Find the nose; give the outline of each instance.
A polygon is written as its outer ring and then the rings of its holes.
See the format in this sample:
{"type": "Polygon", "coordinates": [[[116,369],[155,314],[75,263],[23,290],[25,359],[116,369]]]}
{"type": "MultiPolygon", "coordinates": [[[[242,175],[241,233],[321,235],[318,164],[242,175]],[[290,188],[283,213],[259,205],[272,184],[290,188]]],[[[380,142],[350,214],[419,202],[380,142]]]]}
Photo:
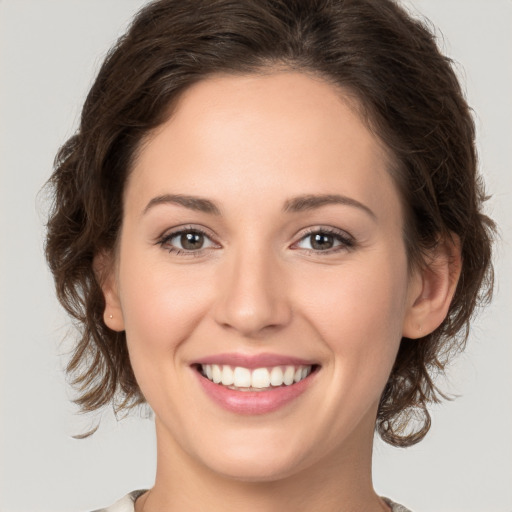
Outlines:
{"type": "Polygon", "coordinates": [[[243,336],[249,338],[258,338],[271,331],[275,331],[287,326],[292,317],[292,310],[287,289],[285,273],[281,263],[269,257],[267,251],[261,249],[242,254],[236,255],[226,262],[222,274],[219,278],[219,290],[214,314],[216,322],[224,328],[233,329],[243,336]]]}

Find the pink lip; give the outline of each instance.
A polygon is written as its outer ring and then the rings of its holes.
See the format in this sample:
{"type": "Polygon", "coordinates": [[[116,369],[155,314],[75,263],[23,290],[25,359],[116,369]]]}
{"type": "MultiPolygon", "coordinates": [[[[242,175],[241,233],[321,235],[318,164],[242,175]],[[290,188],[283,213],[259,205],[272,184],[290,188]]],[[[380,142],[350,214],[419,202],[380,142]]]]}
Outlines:
{"type": "Polygon", "coordinates": [[[315,362],[288,356],[276,354],[265,353],[254,355],[250,355],[238,353],[224,353],[207,356],[191,363],[194,365],[207,364],[238,366],[250,369],[266,367],[293,365],[297,366],[302,365],[306,366],[315,364],[315,362]]]}
{"type": "Polygon", "coordinates": [[[316,371],[297,383],[287,386],[281,386],[262,391],[239,391],[214,383],[202,375],[198,370],[193,370],[205,392],[213,401],[226,410],[239,414],[248,415],[259,415],[272,412],[283,407],[296,399],[305,392],[315,379],[316,375],[316,371]]]}

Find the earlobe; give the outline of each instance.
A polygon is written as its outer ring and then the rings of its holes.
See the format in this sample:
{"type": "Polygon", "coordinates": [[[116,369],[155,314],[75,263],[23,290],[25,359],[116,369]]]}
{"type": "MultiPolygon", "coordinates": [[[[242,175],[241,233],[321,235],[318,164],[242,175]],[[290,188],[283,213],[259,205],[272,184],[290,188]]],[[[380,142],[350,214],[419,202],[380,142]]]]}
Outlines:
{"type": "Polygon", "coordinates": [[[461,270],[461,250],[459,238],[452,233],[449,238],[441,240],[429,255],[423,266],[415,271],[415,275],[411,279],[410,290],[402,335],[408,338],[414,339],[423,337],[431,333],[441,325],[448,313],[451,302],[456,289],[461,270]]]}
{"type": "Polygon", "coordinates": [[[105,302],[105,308],[103,314],[103,319],[106,326],[112,330],[120,332],[124,330],[124,321],[119,294],[118,285],[115,273],[115,266],[111,256],[101,252],[94,257],[93,265],[96,278],[102,290],[105,302]]]}

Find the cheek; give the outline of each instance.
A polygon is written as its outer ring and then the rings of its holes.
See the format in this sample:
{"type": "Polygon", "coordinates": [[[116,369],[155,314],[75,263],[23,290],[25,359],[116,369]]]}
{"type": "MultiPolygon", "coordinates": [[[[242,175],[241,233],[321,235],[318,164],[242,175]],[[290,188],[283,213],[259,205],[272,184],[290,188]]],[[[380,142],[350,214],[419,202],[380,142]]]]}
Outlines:
{"type": "Polygon", "coordinates": [[[180,360],[181,349],[197,327],[207,308],[205,304],[211,300],[211,281],[186,265],[171,270],[171,266],[165,259],[158,256],[152,261],[147,254],[132,254],[126,256],[120,266],[119,279],[122,285],[121,292],[122,306],[129,357],[138,384],[144,396],[155,411],[175,410],[180,407],[181,394],[178,390],[186,388],[180,360]]]}
{"type": "Polygon", "coordinates": [[[353,260],[331,272],[317,273],[311,283],[315,284],[297,290],[297,296],[309,297],[303,308],[308,316],[309,323],[313,324],[330,351],[335,354],[334,364],[339,366],[335,371],[356,371],[371,374],[375,377],[377,372],[379,381],[386,380],[395,358],[401,338],[402,328],[405,311],[405,299],[407,291],[407,267],[404,257],[398,256],[375,255],[364,262],[353,260]]]}
{"type": "Polygon", "coordinates": [[[122,306],[126,333],[130,351],[148,355],[154,353],[155,357],[160,353],[175,348],[193,331],[204,311],[212,291],[211,281],[198,266],[189,266],[173,267],[161,256],[152,260],[142,253],[128,255],[120,266],[120,274],[122,306]]]}

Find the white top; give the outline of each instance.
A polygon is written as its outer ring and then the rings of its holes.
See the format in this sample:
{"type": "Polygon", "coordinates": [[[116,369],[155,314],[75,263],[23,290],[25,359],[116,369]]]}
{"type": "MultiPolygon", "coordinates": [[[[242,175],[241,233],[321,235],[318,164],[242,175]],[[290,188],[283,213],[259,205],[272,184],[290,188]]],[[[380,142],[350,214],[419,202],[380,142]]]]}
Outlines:
{"type": "MultiPolygon", "coordinates": [[[[109,507],[97,510],[92,512],[135,512],[134,504],[136,499],[143,494],[147,490],[138,490],[130,493],[125,496],[109,507]]],[[[391,508],[392,512],[412,512],[404,506],[393,502],[387,498],[383,497],[384,502],[391,508]]]]}

